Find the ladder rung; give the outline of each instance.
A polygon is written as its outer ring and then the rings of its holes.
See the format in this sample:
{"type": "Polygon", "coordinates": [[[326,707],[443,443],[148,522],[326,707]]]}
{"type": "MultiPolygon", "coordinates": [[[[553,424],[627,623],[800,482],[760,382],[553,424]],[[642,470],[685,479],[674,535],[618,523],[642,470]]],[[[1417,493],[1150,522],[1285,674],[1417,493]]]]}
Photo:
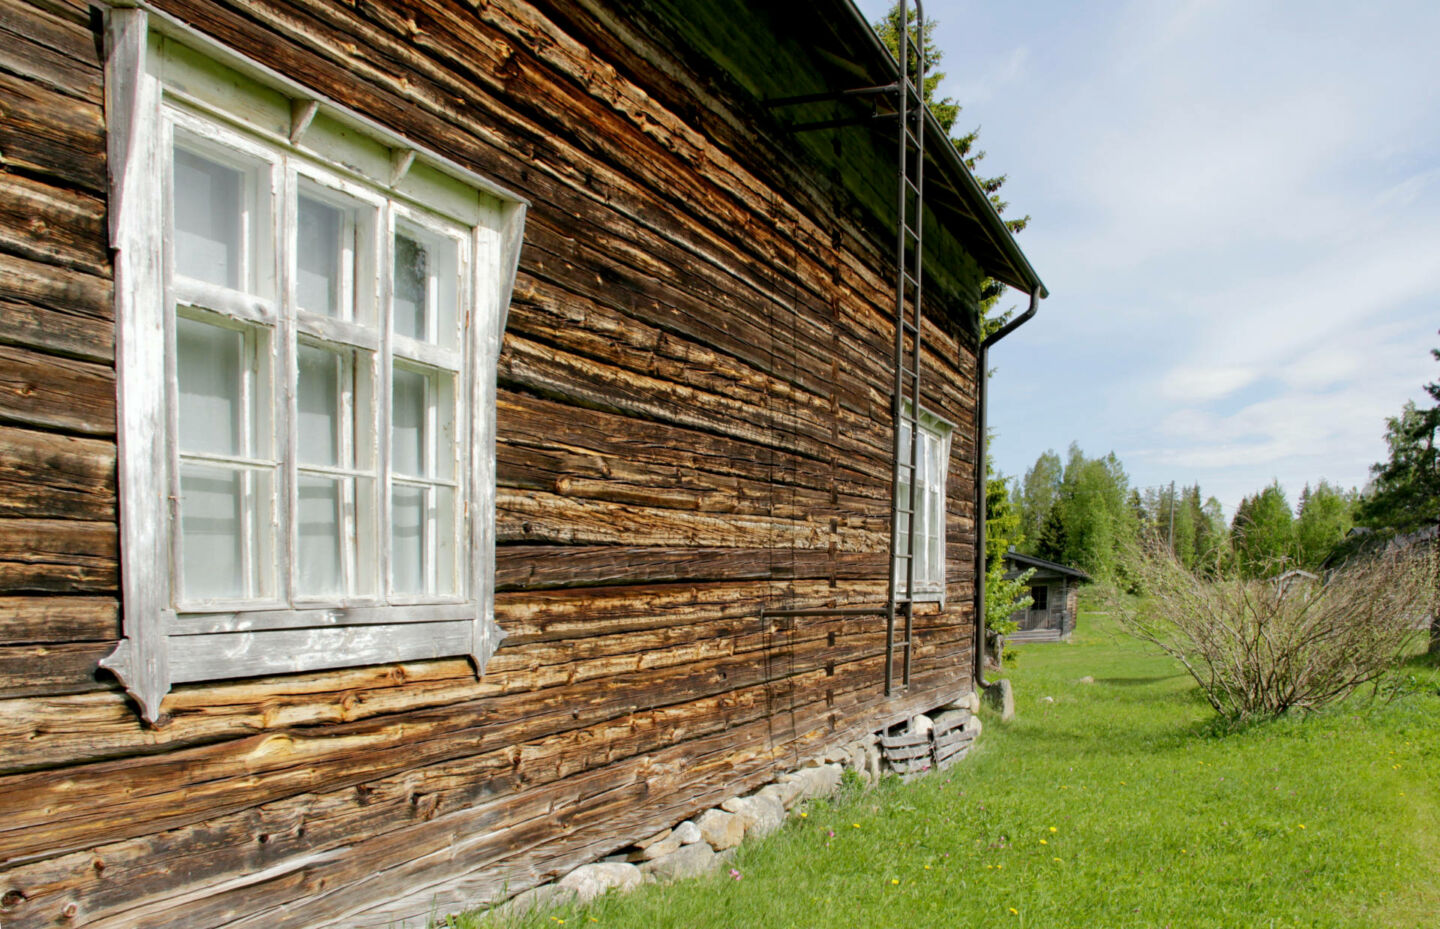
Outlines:
{"type": "Polygon", "coordinates": [[[914,183],[910,181],[909,176],[903,178],[906,185],[913,191],[918,195],[920,195],[921,191],[914,183]]]}
{"type": "Polygon", "coordinates": [[[915,333],[916,329],[915,325],[907,320],[902,320],[901,324],[904,332],[915,333]]]}

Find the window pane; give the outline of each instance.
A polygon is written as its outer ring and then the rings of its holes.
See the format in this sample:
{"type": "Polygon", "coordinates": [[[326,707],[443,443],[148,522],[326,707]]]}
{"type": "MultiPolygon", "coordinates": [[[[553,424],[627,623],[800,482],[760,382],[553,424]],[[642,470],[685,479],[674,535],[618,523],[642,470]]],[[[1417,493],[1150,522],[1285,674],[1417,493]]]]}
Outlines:
{"type": "Polygon", "coordinates": [[[433,491],[436,503],[434,516],[437,545],[434,557],[436,562],[436,595],[448,595],[456,593],[456,539],[455,496],[453,489],[446,487],[436,487],[433,491]]]}
{"type": "Polygon", "coordinates": [[[424,563],[425,509],[425,489],[398,485],[392,491],[391,579],[393,591],[398,594],[424,594],[426,590],[424,563]]]}
{"type": "Polygon", "coordinates": [[[297,421],[299,459],[302,463],[335,466],[340,466],[340,431],[342,427],[340,407],[340,385],[343,361],[339,354],[302,343],[298,348],[298,372],[297,421]]]}
{"type": "Polygon", "coordinates": [[[430,275],[428,250],[424,245],[405,235],[397,234],[395,239],[394,262],[394,331],[398,334],[422,340],[427,338],[427,312],[430,300],[430,275]]]}
{"type": "Polygon", "coordinates": [[[456,342],[459,259],[458,244],[454,240],[435,233],[408,230],[396,233],[394,253],[394,331],[400,335],[453,348],[456,342]]]}
{"type": "Polygon", "coordinates": [[[344,580],[341,558],[341,480],[301,475],[297,490],[298,503],[297,522],[298,548],[298,591],[301,597],[344,593],[344,580]]]}
{"type": "Polygon", "coordinates": [[[244,333],[180,317],[176,318],[177,372],[179,387],[179,404],[180,446],[182,450],[224,455],[243,455],[247,450],[242,447],[242,376],[245,347],[244,333]]]}
{"type": "Polygon", "coordinates": [[[299,306],[310,312],[336,317],[341,316],[342,272],[342,259],[345,252],[342,236],[345,228],[344,215],[341,209],[301,194],[298,205],[298,214],[296,298],[299,306]]]}
{"type": "Polygon", "coordinates": [[[244,179],[242,172],[176,147],[173,166],[174,256],[176,271],[182,275],[234,289],[242,288],[243,209],[244,179]]]}
{"type": "Polygon", "coordinates": [[[392,469],[397,473],[414,476],[427,476],[425,447],[427,443],[427,390],[429,378],[424,374],[397,366],[393,369],[392,392],[392,469]]]}

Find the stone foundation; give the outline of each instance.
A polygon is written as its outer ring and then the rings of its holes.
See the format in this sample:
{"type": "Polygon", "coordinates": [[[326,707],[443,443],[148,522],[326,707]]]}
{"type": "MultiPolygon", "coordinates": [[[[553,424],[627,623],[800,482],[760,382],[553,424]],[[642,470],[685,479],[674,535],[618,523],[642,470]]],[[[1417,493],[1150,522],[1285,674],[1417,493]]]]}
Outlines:
{"type": "Polygon", "coordinates": [[[555,881],[526,890],[490,911],[497,916],[513,916],[535,909],[587,902],[608,891],[625,892],[643,883],[672,881],[700,876],[728,861],[743,839],[764,837],[782,828],[787,817],[806,801],[833,796],[841,787],[845,770],[852,771],[862,784],[871,786],[889,772],[908,780],[948,766],[966,755],[980,733],[979,695],[973,692],[956,701],[915,717],[891,731],[881,732],[830,749],[824,755],[745,796],[735,797],[591,864],[582,865],[555,881]]]}

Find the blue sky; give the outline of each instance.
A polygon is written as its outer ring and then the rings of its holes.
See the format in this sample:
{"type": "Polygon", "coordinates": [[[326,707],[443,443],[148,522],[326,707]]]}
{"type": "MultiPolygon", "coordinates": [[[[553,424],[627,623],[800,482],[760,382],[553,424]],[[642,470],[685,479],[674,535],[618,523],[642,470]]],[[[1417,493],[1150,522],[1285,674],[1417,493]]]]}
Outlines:
{"type": "MultiPolygon", "coordinates": [[[[1036,318],[993,350],[990,419],[996,430],[995,463],[1005,473],[1020,476],[1047,447],[1062,453],[1073,439],[1091,456],[1114,450],[1138,486],[1197,482],[1231,513],[1241,497],[1278,478],[1294,504],[1303,485],[1323,477],[1345,486],[1364,485],[1370,464],[1384,457],[1384,421],[1440,374],[1428,351],[1440,338],[1440,2],[985,2],[929,0],[947,78],[940,90],[964,106],[957,128],[981,127],[982,173],[1005,173],[1009,215],[1031,214],[1032,224],[1018,239],[1052,292],[1036,318]]],[[[889,0],[859,0],[872,22],[889,0]]]]}

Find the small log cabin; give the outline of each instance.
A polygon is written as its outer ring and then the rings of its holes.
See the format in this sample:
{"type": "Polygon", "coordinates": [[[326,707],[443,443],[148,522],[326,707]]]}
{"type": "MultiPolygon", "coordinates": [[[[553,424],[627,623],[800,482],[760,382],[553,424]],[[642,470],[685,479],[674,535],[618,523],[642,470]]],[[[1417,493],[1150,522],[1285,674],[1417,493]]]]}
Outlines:
{"type": "Polygon", "coordinates": [[[916,609],[909,683],[887,696],[884,620],[844,615],[767,619],[762,610],[883,605],[891,571],[895,259],[895,133],[857,124],[851,100],[767,104],[896,81],[897,68],[849,0],[788,4],[741,0],[0,0],[0,901],[3,927],[395,927],[514,894],[762,783],[839,743],[963,696],[974,688],[978,301],[987,278],[1043,297],[1041,282],[939,129],[925,138],[923,409],[927,603],[916,609]]]}
{"type": "Polygon", "coordinates": [[[1031,605],[1012,614],[1009,618],[1018,623],[1020,628],[1006,637],[1008,641],[1057,641],[1067,638],[1074,629],[1078,610],[1078,589],[1092,579],[1084,572],[1062,564],[1010,550],[1004,556],[1008,569],[1005,575],[1007,579],[1017,578],[1027,571],[1033,571],[1029,582],[1031,605]]]}

